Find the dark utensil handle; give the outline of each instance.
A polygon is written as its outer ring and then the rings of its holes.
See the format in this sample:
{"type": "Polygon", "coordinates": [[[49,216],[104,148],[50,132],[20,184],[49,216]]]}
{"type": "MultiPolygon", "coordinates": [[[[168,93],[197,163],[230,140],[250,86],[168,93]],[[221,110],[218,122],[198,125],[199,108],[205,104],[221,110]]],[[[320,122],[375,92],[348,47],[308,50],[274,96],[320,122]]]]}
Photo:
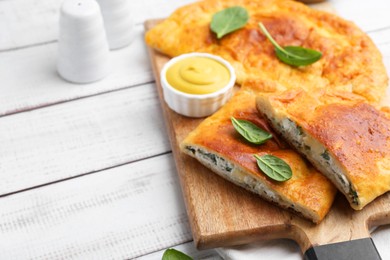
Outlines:
{"type": "Polygon", "coordinates": [[[304,257],[305,260],[368,260],[382,260],[371,238],[363,238],[365,239],[360,239],[337,243],[311,247],[305,252],[304,257]]]}

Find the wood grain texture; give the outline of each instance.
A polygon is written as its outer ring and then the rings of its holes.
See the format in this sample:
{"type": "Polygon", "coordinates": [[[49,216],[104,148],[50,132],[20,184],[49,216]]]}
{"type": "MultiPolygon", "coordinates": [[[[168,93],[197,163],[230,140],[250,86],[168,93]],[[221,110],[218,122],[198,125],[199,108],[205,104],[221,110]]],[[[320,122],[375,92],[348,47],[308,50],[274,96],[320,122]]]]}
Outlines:
{"type": "Polygon", "coordinates": [[[366,32],[374,31],[380,28],[390,28],[390,19],[388,19],[388,11],[390,7],[388,0],[375,0],[371,1],[363,0],[355,0],[352,2],[349,0],[328,0],[329,3],[337,10],[337,14],[345,19],[350,20],[354,22],[361,28],[366,32]],[[371,19],[367,19],[367,17],[372,17],[371,19]]]}
{"type": "Polygon", "coordinates": [[[100,170],[171,151],[168,142],[154,84],[149,84],[140,86],[96,96],[28,112],[0,118],[0,195],[100,170]]]}
{"type": "Polygon", "coordinates": [[[143,38],[143,30],[142,26],[136,26],[136,39],[130,46],[110,53],[111,71],[107,77],[97,82],[86,84],[74,84],[66,81],[59,77],[56,71],[57,43],[54,43],[16,51],[12,51],[0,53],[0,77],[3,81],[0,85],[0,116],[50,105],[66,101],[128,87],[153,81],[152,71],[148,60],[143,38]]]}
{"type": "MultiPolygon", "coordinates": [[[[270,204],[217,176],[193,159],[181,153],[179,149],[179,144],[191,130],[197,126],[202,119],[193,119],[181,116],[170,110],[164,102],[159,81],[159,72],[164,64],[169,58],[149,48],[149,53],[151,58],[155,76],[174,155],[183,191],[187,209],[196,245],[200,248],[207,248],[248,243],[261,239],[290,238],[298,242],[303,252],[311,246],[351,240],[360,238],[369,237],[368,226],[390,223],[390,192],[377,199],[362,211],[355,211],[350,208],[344,198],[339,196],[333,206],[331,211],[321,224],[316,225],[270,204]]],[[[159,21],[148,21],[145,25],[147,29],[151,28],[159,21]]]]}
{"type": "Polygon", "coordinates": [[[169,154],[114,168],[94,174],[43,187],[33,190],[20,193],[0,199],[0,245],[1,259],[129,259],[191,241],[191,235],[179,185],[171,154],[169,154]]]}
{"type": "Polygon", "coordinates": [[[379,28],[368,33],[368,34],[372,39],[378,47],[382,52],[383,55],[387,56],[385,52],[384,54],[383,51],[390,49],[386,46],[389,45],[390,45],[390,25],[389,27],[383,28],[379,28]]]}

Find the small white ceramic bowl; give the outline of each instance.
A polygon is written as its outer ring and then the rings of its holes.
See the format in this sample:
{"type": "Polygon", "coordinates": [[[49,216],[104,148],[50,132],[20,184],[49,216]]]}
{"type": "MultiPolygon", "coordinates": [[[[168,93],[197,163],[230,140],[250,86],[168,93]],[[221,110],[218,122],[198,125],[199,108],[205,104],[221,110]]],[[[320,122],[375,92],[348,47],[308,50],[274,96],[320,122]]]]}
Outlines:
{"type": "Polygon", "coordinates": [[[190,117],[203,117],[211,115],[215,112],[231,98],[236,77],[234,69],[229,62],[218,56],[206,53],[198,53],[194,52],[194,53],[183,54],[172,59],[164,65],[160,75],[164,98],[169,107],[176,112],[182,115],[190,117]],[[189,58],[190,57],[206,57],[217,61],[227,68],[230,74],[230,79],[227,85],[215,92],[208,94],[190,94],[182,92],[176,89],[169,84],[166,77],[167,70],[175,63],[183,59],[189,58]]]}

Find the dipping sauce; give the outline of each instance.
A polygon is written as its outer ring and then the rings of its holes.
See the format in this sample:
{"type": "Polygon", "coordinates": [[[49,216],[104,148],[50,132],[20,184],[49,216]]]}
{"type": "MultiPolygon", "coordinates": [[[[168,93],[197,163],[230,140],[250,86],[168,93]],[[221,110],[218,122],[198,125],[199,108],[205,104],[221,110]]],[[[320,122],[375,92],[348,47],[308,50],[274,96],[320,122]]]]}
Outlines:
{"type": "Polygon", "coordinates": [[[230,63],[218,56],[207,53],[201,53],[193,52],[180,55],[173,58],[163,65],[160,74],[160,79],[164,100],[170,109],[179,114],[189,117],[194,117],[198,118],[208,116],[215,112],[229,100],[232,95],[236,77],[234,69],[230,63]]]}
{"type": "Polygon", "coordinates": [[[187,58],[180,60],[172,65],[166,72],[166,78],[169,84],[174,88],[182,92],[190,94],[209,94],[217,91],[225,87],[229,83],[231,76],[227,67],[221,63],[208,57],[187,57],[187,58]]]}

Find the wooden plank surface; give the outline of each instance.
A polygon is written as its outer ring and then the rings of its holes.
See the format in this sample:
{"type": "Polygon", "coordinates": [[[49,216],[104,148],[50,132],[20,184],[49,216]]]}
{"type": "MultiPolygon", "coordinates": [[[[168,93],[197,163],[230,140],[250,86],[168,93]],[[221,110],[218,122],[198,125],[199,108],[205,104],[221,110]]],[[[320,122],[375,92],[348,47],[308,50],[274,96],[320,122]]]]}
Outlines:
{"type": "MultiPolygon", "coordinates": [[[[127,259],[140,256],[172,246],[191,241],[191,235],[179,185],[170,153],[156,158],[152,158],[78,178],[5,197],[0,199],[0,245],[1,259],[127,259]]],[[[190,245],[187,250],[193,250],[190,245]]]]}
{"type": "Polygon", "coordinates": [[[0,195],[5,194],[96,171],[164,153],[170,150],[167,138],[154,84],[139,86],[75,101],[0,118],[0,195]]]}
{"type": "Polygon", "coordinates": [[[107,77],[99,81],[88,84],[74,84],[66,81],[59,77],[56,71],[57,43],[53,43],[19,50],[0,53],[0,77],[2,81],[0,85],[0,116],[50,105],[70,100],[78,99],[84,97],[146,83],[153,81],[152,71],[148,60],[143,38],[143,30],[142,26],[136,26],[136,37],[134,41],[130,46],[110,53],[111,71],[107,77]]]}
{"type": "Polygon", "coordinates": [[[382,30],[386,28],[389,29],[390,25],[390,19],[388,19],[388,11],[390,8],[390,3],[386,0],[372,0],[368,2],[367,0],[354,0],[353,2],[349,0],[327,0],[333,6],[337,13],[339,15],[345,19],[350,20],[357,24],[364,32],[370,33],[375,31],[382,30]],[[367,17],[372,17],[368,20],[367,17]]]}
{"type": "MultiPolygon", "coordinates": [[[[188,213],[196,245],[200,248],[208,248],[248,243],[263,239],[288,238],[296,240],[304,253],[311,245],[321,245],[369,237],[368,226],[390,224],[390,193],[381,196],[361,211],[355,211],[348,206],[348,204],[342,196],[338,196],[329,214],[320,224],[316,225],[295,215],[270,204],[219,177],[192,158],[181,153],[179,147],[182,140],[200,123],[202,119],[193,119],[179,115],[169,109],[163,99],[159,76],[160,71],[169,58],[150,48],[149,52],[153,67],[160,99],[162,106],[181,183],[188,213]]],[[[146,30],[158,24],[158,20],[152,20],[145,23],[146,30]]],[[[390,104],[388,97],[385,102],[390,104]]]]}

